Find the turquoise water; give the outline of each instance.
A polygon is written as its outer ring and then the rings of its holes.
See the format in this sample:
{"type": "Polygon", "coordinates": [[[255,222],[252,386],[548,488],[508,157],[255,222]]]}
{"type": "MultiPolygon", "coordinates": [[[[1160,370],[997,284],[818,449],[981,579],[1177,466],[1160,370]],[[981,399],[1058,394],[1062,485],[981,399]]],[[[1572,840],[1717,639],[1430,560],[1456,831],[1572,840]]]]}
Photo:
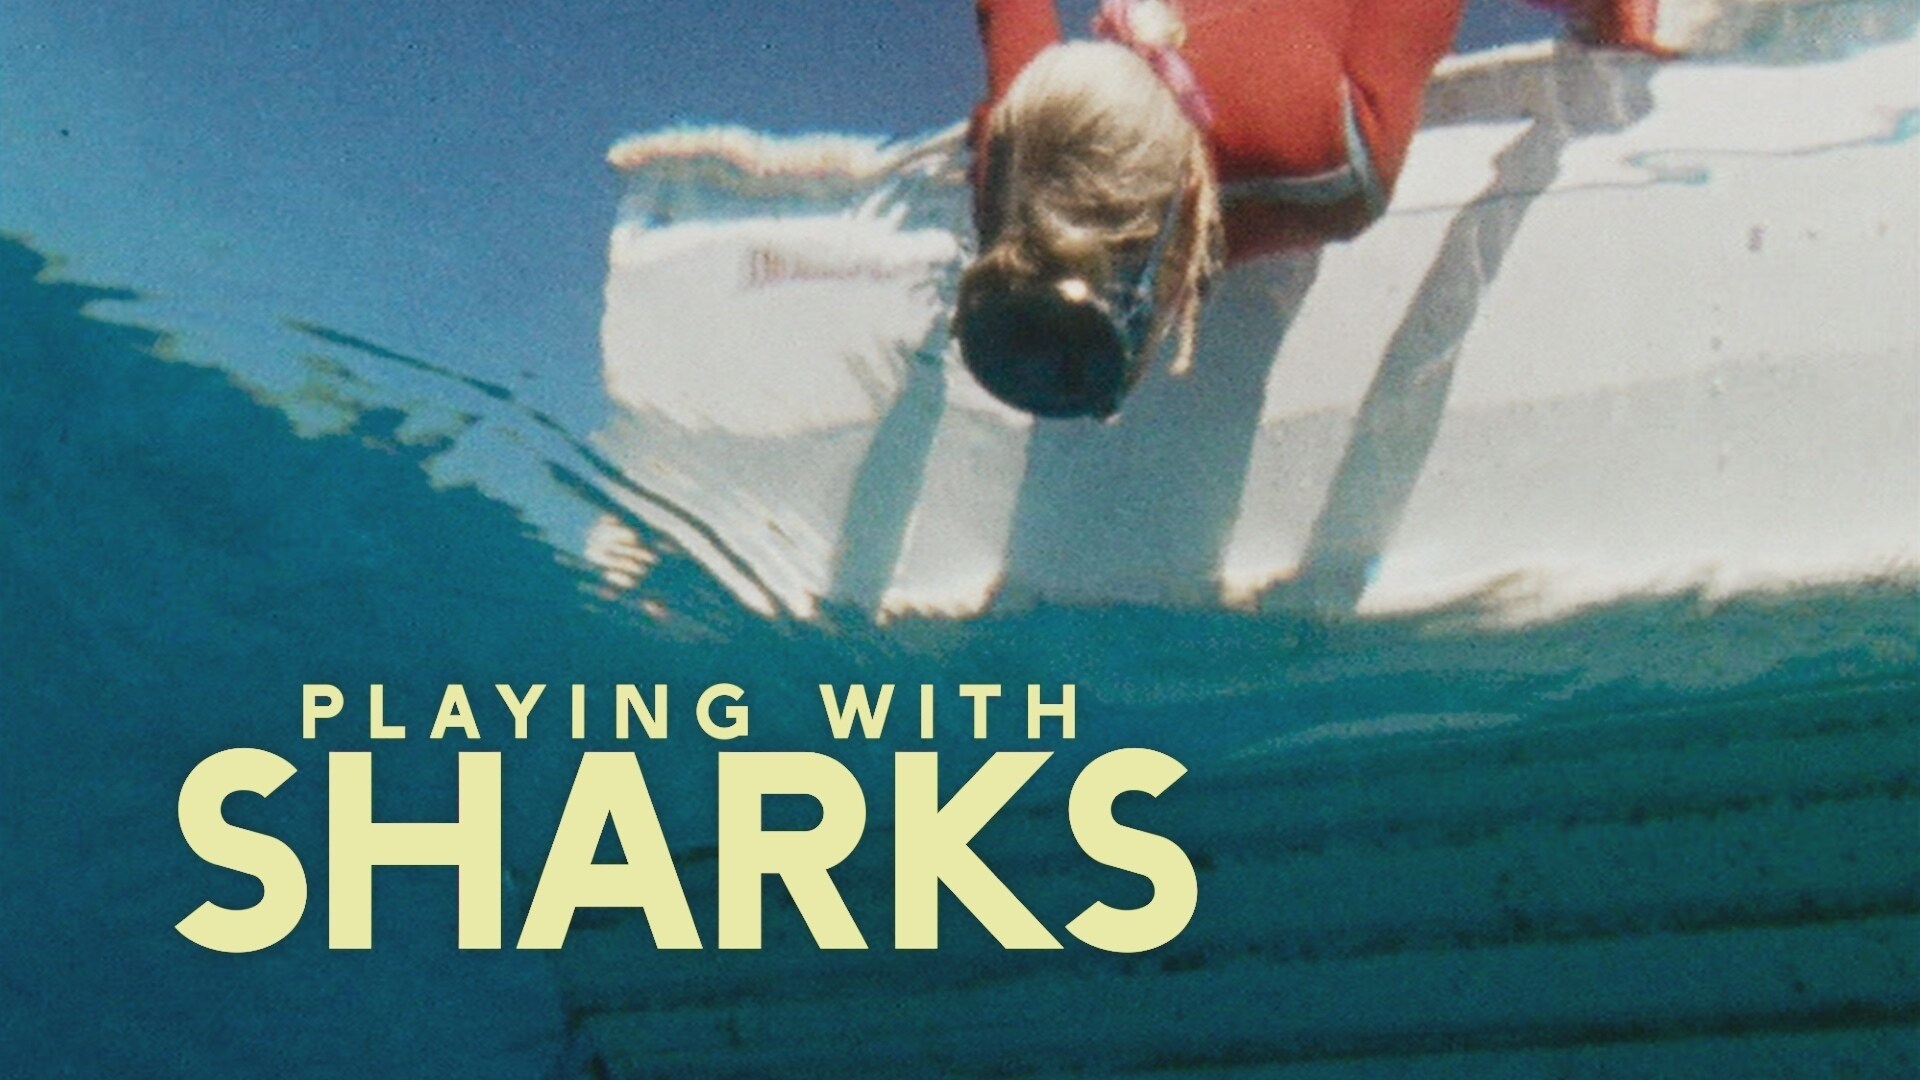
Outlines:
{"type": "MultiPolygon", "coordinates": [[[[5,440],[5,879],[8,1058],[38,1072],[216,1073],[385,1069],[513,1075],[713,1066],[700,1036],[721,1015],[764,1017],[724,1068],[830,1068],[854,1051],[809,1000],[822,993],[891,1001],[911,1047],[988,1071],[1060,1063],[1276,1060],[1368,1071],[1673,1068],[1679,1063],[1850,1061],[1884,1075],[1913,1051],[1916,882],[1915,595],[1896,585],[1708,603],[1688,597],[1629,602],[1528,631],[1491,632],[1445,613],[1400,621],[1330,624],[1140,610],[1043,610],[955,625],[840,631],[746,614],[692,562],[668,554],[644,596],[607,599],[524,519],[468,486],[434,487],[421,463],[445,446],[392,409],[365,409],[336,434],[310,439],[214,371],[183,362],[163,333],[94,313],[131,295],[63,280],[29,246],[4,244],[5,440]],[[259,886],[198,862],[181,842],[171,811],[180,781],[200,758],[234,745],[284,754],[301,772],[270,800],[234,799],[233,818],[287,839],[322,881],[325,749],[366,746],[358,734],[308,744],[297,738],[299,684],[388,685],[390,715],[423,727],[444,684],[668,682],[677,693],[733,678],[751,690],[757,749],[820,745],[813,684],[859,680],[950,685],[986,671],[1005,683],[1077,681],[1083,736],[978,846],[1047,924],[1059,927],[1090,894],[1139,903],[1138,880],[1077,862],[1056,809],[1071,758],[1130,743],[1173,753],[1194,773],[1133,820],[1182,839],[1202,869],[1200,913],[1176,944],[1136,962],[1076,947],[1061,955],[1003,953],[951,906],[946,947],[934,955],[817,953],[778,903],[763,954],[655,954],[631,924],[584,912],[560,956],[455,951],[451,873],[435,870],[379,874],[373,951],[327,952],[321,892],[286,942],[250,957],[208,954],[169,929],[201,900],[250,904],[259,886]],[[915,1017],[913,1001],[1004,986],[970,1008],[1014,1008],[985,1036],[915,1017]],[[1079,1028],[1029,1027],[1019,1017],[1082,993],[1074,979],[1113,997],[1079,1028]],[[1208,1019],[1168,1028],[1167,1008],[1190,997],[1208,1019]]],[[[555,735],[512,744],[496,722],[483,744],[506,752],[510,936],[580,747],[555,735]]],[[[711,942],[711,752],[687,730],[641,755],[702,927],[711,942]]],[[[451,747],[415,738],[377,754],[379,814],[398,820],[451,816],[451,747]]],[[[885,841],[873,841],[843,868],[843,887],[871,943],[888,940],[885,841]]],[[[884,806],[883,754],[837,748],[884,806]]],[[[953,764],[979,756],[966,739],[937,742],[953,764]]]]}
{"type": "MultiPolygon", "coordinates": [[[[789,96],[759,82],[716,91],[713,64],[753,67],[710,38],[651,68],[633,61],[627,14],[567,9],[466,26],[427,6],[335,26],[316,11],[250,12],[224,48],[192,17],[93,9],[72,18],[9,2],[0,292],[0,921],[0,1058],[18,1075],[428,1075],[841,1074],[855,1067],[972,1074],[1289,1067],[1304,1075],[1909,1075],[1920,1061],[1920,596],[1905,578],[1751,596],[1635,596],[1527,628],[1490,627],[1475,606],[1374,620],[1052,606],[961,621],[800,620],[755,614],[667,537],[640,530],[657,563],[640,589],[612,595],[574,553],[625,478],[586,441],[605,418],[592,335],[614,192],[597,155],[625,127],[704,113],[765,124],[926,128],[958,113],[972,68],[933,66],[883,114],[865,82],[789,96]],[[755,708],[751,749],[830,748],[866,785],[875,832],[836,875],[872,951],[821,954],[775,891],[763,952],[662,954],[619,912],[582,912],[561,954],[455,950],[454,874],[441,868],[376,874],[374,949],[335,953],[325,942],[326,751],[370,746],[349,721],[329,740],[299,739],[299,686],[339,684],[356,714],[373,682],[414,735],[377,753],[376,805],[390,820],[452,817],[454,746],[421,738],[445,684],[584,684],[599,709],[616,683],[669,683],[679,702],[723,679],[745,685],[755,708]],[[886,804],[895,743],[828,746],[818,716],[817,683],[957,683],[1078,684],[1081,731],[976,845],[1047,927],[1057,929],[1092,899],[1141,903],[1139,879],[1086,862],[1065,832],[1064,791],[1080,762],[1114,746],[1149,745],[1191,770],[1161,799],[1122,801],[1121,818],[1180,841],[1199,869],[1201,905],[1180,939],[1146,956],[1004,952],[950,902],[937,954],[893,952],[886,804]],[[300,771],[271,799],[234,798],[231,818],[283,838],[304,858],[313,894],[299,928],[266,952],[230,958],[191,946],[172,926],[202,901],[249,905],[259,886],[194,858],[174,820],[180,782],[207,755],[236,745],[272,749],[300,771]],[[593,117],[538,124],[590,98],[593,117]],[[425,130],[445,156],[406,152],[425,130]]],[[[482,704],[483,743],[506,758],[506,940],[516,934],[581,749],[552,727],[516,744],[482,704]]],[[[704,940],[713,944],[713,752],[680,711],[667,743],[638,748],[704,940]]],[[[797,64],[912,67],[859,27],[751,29],[797,64]]],[[[950,733],[934,743],[956,777],[986,751],[950,733]]],[[[700,13],[671,8],[651,30],[695,35],[700,13]]],[[[967,21],[946,8],[892,17],[967,21]]]]}

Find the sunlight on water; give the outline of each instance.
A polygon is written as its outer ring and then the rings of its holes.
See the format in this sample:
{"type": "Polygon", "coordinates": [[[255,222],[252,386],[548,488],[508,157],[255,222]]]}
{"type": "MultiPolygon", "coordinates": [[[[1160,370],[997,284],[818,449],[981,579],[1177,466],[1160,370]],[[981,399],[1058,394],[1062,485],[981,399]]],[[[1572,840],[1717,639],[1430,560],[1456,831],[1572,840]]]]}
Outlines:
{"type": "MultiPolygon", "coordinates": [[[[1913,500],[1920,394],[1913,4],[1874,1],[1767,14],[1748,27],[1753,72],[1722,62],[1672,68],[1544,50],[1451,68],[1435,92],[1426,157],[1376,240],[1226,279],[1196,379],[1150,383],[1118,426],[1037,425],[989,401],[954,364],[945,326],[954,270],[972,245],[958,129],[896,143],[690,129],[620,143],[604,308],[538,349],[504,348],[307,268],[353,252],[287,250],[281,276],[249,274],[204,239],[66,252],[0,237],[0,590],[6,706],[3,902],[11,925],[2,1055],[34,1073],[308,1074],[631,1075],[663,1068],[793,1075],[907,1047],[921,1064],[1000,1074],[1040,1059],[1087,1073],[1283,1063],[1357,1076],[1417,1061],[1436,1075],[1534,1075],[1561,1068],[1682,1075],[1757,1054],[1892,1073],[1912,1057],[1919,933],[1920,507],[1913,500]],[[934,954],[822,954],[792,938],[761,953],[662,955],[621,912],[583,913],[563,954],[454,952],[450,873],[381,879],[375,952],[329,952],[320,916],[244,966],[189,946],[169,928],[203,899],[244,907],[259,890],[193,859],[172,815],[182,776],[218,748],[275,746],[303,775],[272,801],[235,798],[228,811],[310,853],[325,851],[327,744],[296,739],[298,688],[386,686],[390,717],[424,730],[446,684],[553,684],[524,747],[494,701],[478,711],[487,746],[508,746],[508,918],[522,917],[582,748],[633,748],[602,732],[572,743],[560,698],[577,683],[598,726],[619,683],[671,685],[673,739],[639,746],[656,806],[711,940],[714,753],[687,709],[702,686],[738,681],[754,703],[755,748],[831,750],[866,786],[873,830],[891,829],[892,750],[936,747],[956,776],[1024,736],[1023,691],[1077,686],[1080,730],[979,847],[1050,927],[1130,883],[1078,858],[1057,805],[1081,764],[1112,747],[1153,746],[1190,771],[1154,808],[1195,858],[1204,902],[1177,947],[1147,958],[1003,951],[970,925],[934,954]],[[901,705],[885,743],[835,742],[818,721],[820,684],[897,683],[901,705]],[[1804,105],[1805,132],[1753,115],[1694,140],[1710,94],[1804,105]],[[960,684],[1005,684],[992,742],[975,741],[960,684]],[[909,741],[922,683],[935,688],[937,737],[909,741]],[[1487,92],[1491,69],[1524,72],[1525,91],[1487,92]],[[1643,305],[1627,329],[1595,291],[1643,305]],[[1588,278],[1561,275],[1574,237],[1588,278]]],[[[454,791],[445,745],[417,737],[381,750],[383,818],[443,818],[454,791]]],[[[844,890],[870,941],[887,942],[890,853],[877,841],[847,862],[844,890]]],[[[474,288],[453,306],[511,308],[474,288]]]]}

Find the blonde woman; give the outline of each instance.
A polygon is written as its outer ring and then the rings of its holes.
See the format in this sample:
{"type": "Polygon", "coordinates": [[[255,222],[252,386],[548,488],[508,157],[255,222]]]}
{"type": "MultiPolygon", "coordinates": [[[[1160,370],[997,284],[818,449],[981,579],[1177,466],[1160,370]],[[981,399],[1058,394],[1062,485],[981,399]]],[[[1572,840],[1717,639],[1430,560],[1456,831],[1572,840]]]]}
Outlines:
{"type": "MultiPolygon", "coordinates": [[[[1210,274],[1224,262],[1354,236],[1383,212],[1418,120],[1425,82],[1453,39],[1464,0],[1106,0],[1094,22],[1096,40],[1063,43],[1052,0],[977,0],[987,64],[988,97],[974,115],[975,213],[982,255],[962,278],[955,321],[964,359],[982,386],[1007,403],[1041,416],[1112,415],[1169,336],[1176,344],[1174,370],[1191,363],[1201,298],[1210,274]]],[[[1570,12],[1584,38],[1661,53],[1654,39],[1654,0],[1534,0],[1570,12]]]]}

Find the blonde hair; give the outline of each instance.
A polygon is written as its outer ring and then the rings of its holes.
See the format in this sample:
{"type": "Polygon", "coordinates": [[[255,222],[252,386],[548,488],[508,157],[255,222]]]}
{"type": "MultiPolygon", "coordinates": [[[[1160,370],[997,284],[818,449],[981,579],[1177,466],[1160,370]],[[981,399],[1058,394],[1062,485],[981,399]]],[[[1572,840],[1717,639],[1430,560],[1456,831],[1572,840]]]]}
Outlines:
{"type": "Polygon", "coordinates": [[[1062,277],[1083,277],[1097,292],[1111,280],[1116,261],[1148,252],[1167,223],[1173,223],[1157,285],[1155,326],[1144,349],[1152,352],[1170,329],[1177,329],[1176,374],[1191,366],[1202,293],[1221,256],[1222,236],[1217,183],[1203,133],[1185,114],[1149,64],[1124,46],[1107,42],[1074,42],[1048,47],[1026,66],[988,116],[987,171],[978,216],[984,252],[962,279],[963,294],[992,284],[995,288],[1040,288],[1062,277]]]}

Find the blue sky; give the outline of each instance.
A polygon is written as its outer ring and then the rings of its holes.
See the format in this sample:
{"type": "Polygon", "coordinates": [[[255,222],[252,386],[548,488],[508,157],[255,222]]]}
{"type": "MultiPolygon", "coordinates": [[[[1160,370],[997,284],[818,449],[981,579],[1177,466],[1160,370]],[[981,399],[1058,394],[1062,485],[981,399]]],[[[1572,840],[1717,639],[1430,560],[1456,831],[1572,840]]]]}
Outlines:
{"type": "MultiPolygon", "coordinates": [[[[909,136],[962,117],[979,88],[980,62],[967,0],[802,4],[736,0],[529,0],[509,5],[383,0],[347,5],[304,0],[248,5],[206,0],[0,0],[0,230],[25,235],[85,279],[135,288],[178,305],[320,322],[497,379],[520,379],[545,406],[584,417],[594,372],[605,238],[618,188],[601,155],[617,136],[677,122],[723,121],[782,131],[837,130],[909,136]]],[[[1553,20],[1508,2],[1477,7],[1464,38],[1475,41],[1550,33],[1553,20]]],[[[1084,25],[1092,0],[1062,3],[1067,26],[1084,25]]],[[[245,369],[247,356],[219,356],[221,362],[245,369]]]]}

